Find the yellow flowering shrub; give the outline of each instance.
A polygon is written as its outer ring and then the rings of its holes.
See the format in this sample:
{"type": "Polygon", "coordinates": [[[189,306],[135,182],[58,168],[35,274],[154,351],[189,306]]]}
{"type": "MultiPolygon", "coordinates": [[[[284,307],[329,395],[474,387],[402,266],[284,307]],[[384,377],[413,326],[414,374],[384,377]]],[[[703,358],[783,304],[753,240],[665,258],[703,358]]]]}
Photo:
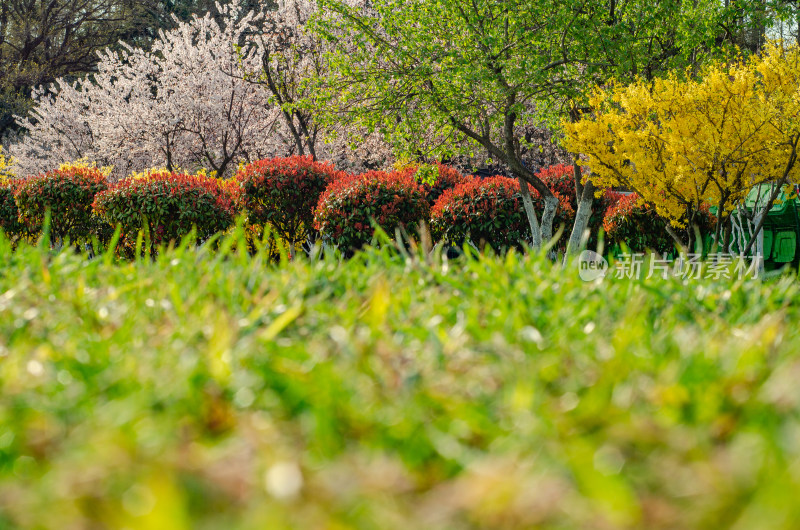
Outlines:
{"type": "Polygon", "coordinates": [[[585,155],[581,163],[591,170],[589,178],[600,188],[622,186],[636,192],[676,227],[684,226],[683,218],[691,222],[704,203],[717,205],[725,218],[753,186],[767,182],[795,182],[800,175],[800,168],[795,164],[800,133],[800,51],[796,45],[786,48],[772,42],[760,57],[707,67],[696,77],[675,74],[651,81],[640,80],[629,85],[615,84],[595,92],[591,99],[592,112],[576,123],[565,122],[566,146],[571,151],[585,155]]]}
{"type": "Polygon", "coordinates": [[[74,161],[64,163],[59,166],[58,171],[64,172],[65,171],[92,170],[98,170],[104,177],[108,178],[111,174],[113,170],[113,166],[106,166],[98,167],[96,162],[91,162],[86,158],[82,158],[74,161]]]}
{"type": "Polygon", "coordinates": [[[14,160],[13,157],[8,157],[3,154],[2,146],[0,146],[0,183],[3,183],[9,179],[15,177],[15,175],[12,168],[14,164],[14,160]]]}

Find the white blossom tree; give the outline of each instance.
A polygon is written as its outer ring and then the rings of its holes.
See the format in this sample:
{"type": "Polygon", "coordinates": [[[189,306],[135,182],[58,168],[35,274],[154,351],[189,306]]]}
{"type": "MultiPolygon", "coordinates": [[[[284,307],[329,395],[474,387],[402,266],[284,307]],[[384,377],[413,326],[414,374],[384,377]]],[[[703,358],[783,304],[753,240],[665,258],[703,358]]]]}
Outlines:
{"type": "MultiPolygon", "coordinates": [[[[247,81],[267,90],[270,95],[270,103],[276,106],[280,113],[284,134],[289,142],[293,143],[295,153],[332,161],[344,169],[376,169],[389,166],[395,159],[391,146],[380,133],[331,120],[321,122],[315,112],[316,93],[312,81],[328,74],[327,56],[335,47],[312,31],[309,23],[318,8],[315,0],[279,0],[277,8],[265,10],[241,48],[241,76],[247,81]]],[[[366,0],[353,0],[354,4],[365,5],[366,0]]]]}
{"type": "Polygon", "coordinates": [[[242,14],[237,7],[219,5],[220,17],[195,17],[171,30],[162,32],[149,51],[127,46],[119,54],[109,51],[102,53],[97,73],[85,80],[71,83],[61,79],[50,88],[38,88],[35,93],[36,107],[29,118],[17,118],[26,133],[12,149],[21,174],[35,173],[65,161],[84,157],[115,167],[114,176],[121,176],[129,171],[155,166],[191,169],[203,166],[222,175],[230,174],[237,162],[289,153],[293,150],[280,119],[280,108],[274,105],[266,88],[245,81],[238,73],[240,69],[256,69],[256,64],[243,63],[239,46],[258,28],[259,16],[255,13],[242,14]]]}
{"type": "Polygon", "coordinates": [[[304,29],[316,6],[312,0],[282,0],[276,9],[244,13],[240,7],[217,4],[219,15],[196,16],[188,22],[177,22],[174,29],[161,32],[148,51],[121,43],[122,52],[102,51],[96,74],[79,81],[58,80],[49,87],[37,87],[34,92],[35,107],[28,117],[16,117],[24,133],[11,150],[17,161],[17,173],[24,175],[47,170],[63,162],[83,158],[114,167],[114,178],[154,166],[192,170],[203,167],[223,176],[230,175],[241,161],[297,154],[334,161],[344,169],[382,168],[393,163],[390,147],[379,134],[316,121],[307,103],[313,98],[307,80],[325,71],[325,43],[304,29]]]}

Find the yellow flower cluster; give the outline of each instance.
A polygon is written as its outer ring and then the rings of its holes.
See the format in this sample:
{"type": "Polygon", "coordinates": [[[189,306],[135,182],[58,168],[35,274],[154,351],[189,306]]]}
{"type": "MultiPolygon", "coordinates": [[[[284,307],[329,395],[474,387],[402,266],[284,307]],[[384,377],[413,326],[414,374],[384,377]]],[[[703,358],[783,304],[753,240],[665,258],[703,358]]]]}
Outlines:
{"type": "Polygon", "coordinates": [[[593,113],[574,123],[564,122],[568,150],[586,156],[581,163],[589,168],[592,181],[600,187],[623,186],[636,192],[676,226],[681,226],[681,219],[704,203],[718,206],[728,214],[753,186],[767,182],[795,182],[800,176],[800,166],[795,164],[800,130],[800,51],[796,45],[787,47],[772,42],[759,57],[708,67],[695,76],[673,74],[666,78],[649,81],[640,80],[630,85],[613,84],[607,88],[596,90],[590,101],[593,113]]]}
{"type": "Polygon", "coordinates": [[[113,170],[113,166],[105,166],[98,168],[95,162],[91,162],[86,158],[82,158],[77,160],[61,164],[58,169],[60,171],[67,171],[73,169],[99,169],[105,177],[109,177],[113,170]]]}
{"type": "Polygon", "coordinates": [[[8,179],[16,177],[12,169],[14,162],[13,157],[7,157],[3,154],[3,150],[0,145],[0,184],[5,183],[8,179]]]}
{"type": "Polygon", "coordinates": [[[171,173],[166,167],[154,168],[145,169],[139,172],[132,172],[128,177],[133,179],[138,180],[146,179],[152,176],[167,173],[171,173]]]}
{"type": "MultiPolygon", "coordinates": [[[[216,171],[209,171],[205,168],[202,168],[198,171],[194,173],[178,168],[172,171],[165,167],[151,167],[138,172],[133,172],[130,174],[130,178],[137,179],[144,179],[154,175],[157,175],[165,173],[182,173],[193,174],[198,176],[214,178],[218,180],[216,175],[216,171]]],[[[240,168],[243,166],[240,163],[240,168]]]]}

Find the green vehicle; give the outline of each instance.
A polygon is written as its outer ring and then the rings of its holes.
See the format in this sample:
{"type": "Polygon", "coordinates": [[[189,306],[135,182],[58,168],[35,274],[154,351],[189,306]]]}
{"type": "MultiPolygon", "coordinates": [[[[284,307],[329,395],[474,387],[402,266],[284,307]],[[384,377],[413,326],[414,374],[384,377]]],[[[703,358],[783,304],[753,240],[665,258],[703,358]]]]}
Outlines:
{"type": "MultiPolygon", "coordinates": [[[[800,265],[800,211],[800,202],[798,185],[794,185],[788,196],[785,189],[780,192],[776,201],[767,213],[763,228],[763,254],[766,270],[778,269],[790,264],[796,267],[800,265]]],[[[745,206],[749,213],[763,209],[771,190],[769,183],[752,189],[745,201],[745,206]]],[[[733,250],[738,252],[740,243],[746,244],[749,240],[749,234],[740,224],[735,223],[733,238],[733,250]]],[[[706,249],[711,247],[711,236],[706,236],[706,249]]],[[[716,208],[712,207],[711,212],[716,215],[716,208]]]]}

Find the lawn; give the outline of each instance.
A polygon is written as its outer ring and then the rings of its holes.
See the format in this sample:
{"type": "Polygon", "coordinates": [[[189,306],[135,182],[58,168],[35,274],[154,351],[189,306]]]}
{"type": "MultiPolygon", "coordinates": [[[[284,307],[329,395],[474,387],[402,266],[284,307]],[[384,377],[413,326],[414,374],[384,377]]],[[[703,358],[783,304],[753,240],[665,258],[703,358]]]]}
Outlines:
{"type": "Polygon", "coordinates": [[[154,260],[119,262],[111,254],[95,257],[24,246],[13,252],[4,238],[0,246],[0,528],[209,528],[428,529],[557,527],[562,528],[796,528],[800,523],[800,506],[794,493],[800,485],[800,284],[789,276],[770,280],[607,280],[589,284],[541,256],[478,256],[449,260],[388,249],[366,251],[349,260],[300,258],[275,266],[264,255],[238,254],[233,236],[219,245],[164,251],[154,260]]]}

